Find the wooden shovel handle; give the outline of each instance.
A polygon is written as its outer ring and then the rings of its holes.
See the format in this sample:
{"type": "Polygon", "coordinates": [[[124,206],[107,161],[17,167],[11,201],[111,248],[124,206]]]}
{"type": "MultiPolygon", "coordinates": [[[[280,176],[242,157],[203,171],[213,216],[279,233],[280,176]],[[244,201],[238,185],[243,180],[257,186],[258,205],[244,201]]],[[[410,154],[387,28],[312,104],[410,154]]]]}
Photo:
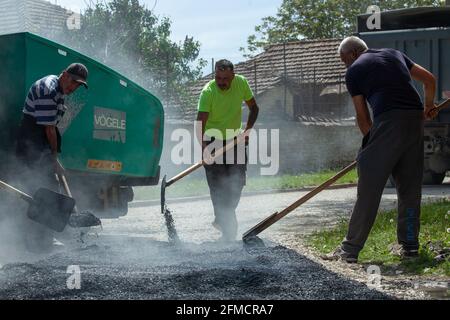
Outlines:
{"type": "MultiPolygon", "coordinates": [[[[276,212],[271,215],[243,234],[243,239],[250,237],[255,236],[269,227],[273,224],[316,195],[331,185],[347,173],[353,169],[357,165],[357,161],[355,161],[349,165],[334,176],[317,187],[302,197],[280,212],[276,212]]],[[[438,112],[447,107],[450,106],[450,99],[447,99],[436,107],[438,112]]]]}
{"type": "Polygon", "coordinates": [[[440,104],[436,106],[436,108],[438,112],[447,107],[450,105],[450,99],[446,99],[445,101],[440,104]]]}
{"type": "MultiPolygon", "coordinates": [[[[60,180],[62,183],[64,187],[65,191],[69,197],[73,198],[73,197],[68,184],[66,178],[64,174],[57,174],[57,176],[60,180]]],[[[77,213],[78,213],[78,210],[76,205],[74,205],[74,212],[77,213]]]]}
{"type": "MultiPolygon", "coordinates": [[[[237,144],[238,144],[244,140],[247,133],[247,131],[242,134],[236,137],[233,142],[228,143],[228,144],[215,152],[213,156],[209,159],[207,160],[212,161],[213,161],[224,154],[227,151],[231,149],[237,144]]],[[[206,163],[205,160],[203,160],[198,162],[172,178],[166,182],[166,187],[167,187],[184,177],[201,167],[206,163]]]]}
{"type": "Polygon", "coordinates": [[[243,234],[243,239],[250,237],[255,236],[263,231],[279,220],[316,195],[333,184],[335,182],[354,168],[355,168],[357,164],[356,160],[349,165],[343,169],[334,176],[323,183],[302,197],[280,212],[276,212],[246,232],[243,234]]]}
{"type": "Polygon", "coordinates": [[[198,162],[192,166],[178,174],[166,182],[166,187],[167,187],[194,171],[202,166],[203,166],[203,161],[199,161],[201,162],[198,162]]]}
{"type": "Polygon", "coordinates": [[[65,177],[63,174],[58,174],[58,176],[62,183],[65,190],[65,191],[69,197],[72,197],[72,194],[70,190],[69,186],[65,177]]]}
{"type": "Polygon", "coordinates": [[[4,182],[0,180],[0,188],[1,188],[9,192],[10,193],[15,195],[18,196],[24,200],[28,202],[33,202],[33,198],[29,195],[19,190],[4,182]]]}

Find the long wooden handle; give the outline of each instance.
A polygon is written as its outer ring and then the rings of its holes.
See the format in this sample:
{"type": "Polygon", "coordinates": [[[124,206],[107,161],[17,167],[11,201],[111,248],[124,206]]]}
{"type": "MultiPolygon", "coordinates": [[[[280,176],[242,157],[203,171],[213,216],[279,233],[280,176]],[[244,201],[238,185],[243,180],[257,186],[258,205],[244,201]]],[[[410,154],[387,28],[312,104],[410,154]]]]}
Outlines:
{"type": "Polygon", "coordinates": [[[69,186],[65,177],[63,174],[59,174],[60,179],[63,184],[65,191],[69,197],[72,197],[72,194],[70,190],[69,186]]]}
{"type": "Polygon", "coordinates": [[[316,195],[333,184],[335,182],[350,171],[355,168],[357,162],[355,161],[343,169],[334,176],[323,183],[302,197],[280,212],[276,212],[243,234],[243,239],[248,237],[255,236],[266,229],[279,220],[316,195]]]}
{"type": "MultiPolygon", "coordinates": [[[[317,187],[302,197],[280,212],[276,212],[271,215],[243,234],[243,239],[250,237],[255,236],[263,231],[275,223],[301,205],[331,185],[355,167],[358,162],[355,161],[349,165],[334,176],[317,187]]],[[[436,106],[438,112],[447,107],[450,106],[450,99],[448,99],[436,106]]]]}
{"type": "MultiPolygon", "coordinates": [[[[204,160],[198,162],[172,178],[166,182],[166,187],[167,187],[184,177],[201,167],[207,162],[204,160]]],[[[231,149],[237,144],[239,144],[244,138],[245,140],[245,134],[244,134],[237,136],[237,137],[234,141],[229,143],[225,146],[215,152],[213,156],[209,159],[206,160],[208,161],[213,161],[224,154],[227,151],[231,149]]]]}
{"type": "Polygon", "coordinates": [[[0,180],[0,188],[1,188],[17,196],[18,196],[24,200],[31,203],[32,201],[33,203],[33,198],[29,195],[19,190],[4,182],[0,180]]]}
{"type": "Polygon", "coordinates": [[[438,112],[447,107],[450,106],[450,99],[446,99],[446,100],[437,106],[436,107],[436,108],[438,112]]]}
{"type": "Polygon", "coordinates": [[[199,161],[201,162],[198,162],[192,166],[178,174],[166,182],[166,187],[167,187],[194,171],[202,166],[203,166],[203,161],[199,161]]]}
{"type": "MultiPolygon", "coordinates": [[[[60,178],[60,179],[63,184],[65,191],[69,197],[73,198],[68,184],[66,178],[64,174],[58,174],[58,178],[60,178]]],[[[73,211],[74,210],[75,213],[78,213],[78,210],[75,204],[73,211]]]]}

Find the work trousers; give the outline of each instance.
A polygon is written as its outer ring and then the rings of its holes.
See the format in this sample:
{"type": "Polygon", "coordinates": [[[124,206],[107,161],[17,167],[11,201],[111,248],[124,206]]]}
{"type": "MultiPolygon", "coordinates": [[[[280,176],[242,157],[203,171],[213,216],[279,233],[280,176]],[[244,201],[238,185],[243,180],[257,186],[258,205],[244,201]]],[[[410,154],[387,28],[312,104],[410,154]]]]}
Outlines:
{"type": "Polygon", "coordinates": [[[369,134],[367,145],[361,149],[358,155],[358,163],[357,167],[359,178],[357,190],[357,200],[351,218],[347,235],[342,244],[342,248],[346,251],[357,255],[363,247],[369,235],[377,214],[382,194],[388,178],[392,174],[397,192],[398,202],[397,237],[400,244],[407,250],[417,250],[419,246],[418,238],[420,226],[420,209],[424,159],[423,122],[423,112],[419,110],[399,110],[395,109],[384,113],[375,118],[369,134]]]}
{"type": "MultiPolygon", "coordinates": [[[[32,196],[40,188],[46,188],[54,191],[58,191],[59,187],[55,177],[54,163],[50,148],[46,138],[44,126],[36,125],[34,118],[24,114],[16,143],[16,153],[17,165],[15,169],[16,185],[19,189],[24,191],[32,196]]],[[[24,218],[19,222],[21,231],[24,233],[24,238],[26,246],[31,252],[40,252],[49,250],[53,242],[54,231],[28,218],[24,213],[24,218]]],[[[27,211],[29,207],[22,209],[27,211]]]]}
{"type": "MultiPolygon", "coordinates": [[[[35,123],[35,119],[28,115],[24,114],[20,127],[16,143],[17,170],[17,175],[20,179],[22,186],[26,192],[32,194],[42,187],[57,191],[58,187],[55,176],[54,163],[49,144],[45,132],[45,127],[35,123]]],[[[61,139],[57,129],[58,147],[59,151],[61,139]]]]}
{"type": "MultiPolygon", "coordinates": [[[[233,149],[234,155],[230,155],[230,152],[225,153],[223,163],[216,163],[220,161],[215,161],[213,164],[205,165],[206,176],[214,209],[215,220],[214,222],[221,229],[223,236],[228,240],[235,240],[237,232],[238,225],[235,211],[239,203],[243,187],[246,183],[246,178],[247,158],[246,149],[241,147],[240,150],[244,150],[244,159],[242,159],[242,155],[238,156],[238,148],[236,145],[233,149]],[[243,163],[237,163],[239,158],[243,163]],[[228,161],[224,160],[228,157],[228,161]]],[[[223,146],[233,141],[224,141],[223,146]]]]}

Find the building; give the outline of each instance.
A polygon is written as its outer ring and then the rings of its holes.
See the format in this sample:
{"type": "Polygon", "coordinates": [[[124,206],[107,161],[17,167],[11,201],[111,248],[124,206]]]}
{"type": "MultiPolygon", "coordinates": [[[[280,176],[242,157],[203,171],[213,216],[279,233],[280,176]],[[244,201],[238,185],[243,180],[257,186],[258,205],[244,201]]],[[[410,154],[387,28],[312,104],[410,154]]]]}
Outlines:
{"type": "MultiPolygon", "coordinates": [[[[279,140],[269,147],[269,155],[279,154],[279,174],[295,174],[332,168],[341,168],[354,160],[361,142],[361,135],[355,123],[354,109],[345,85],[345,65],[341,62],[337,50],[342,39],[324,39],[299,41],[270,45],[260,54],[246,61],[235,65],[235,72],[247,78],[260,108],[256,129],[263,129],[269,132],[278,131],[279,140]]],[[[180,128],[193,130],[193,122],[197,113],[196,102],[204,85],[213,78],[212,72],[190,87],[193,104],[184,112],[177,112],[175,104],[166,109],[166,117],[165,144],[163,156],[163,171],[173,175],[182,168],[170,164],[170,153],[177,141],[171,141],[171,133],[180,128]]],[[[249,166],[249,175],[257,176],[264,165],[260,163],[249,166]]],[[[247,107],[243,106],[243,122],[247,119],[247,107]]]]}
{"type": "Polygon", "coordinates": [[[69,19],[74,15],[74,13],[48,1],[40,0],[0,0],[0,34],[6,34],[22,32],[31,32],[51,39],[65,28],[69,19]]]}
{"type": "MultiPolygon", "coordinates": [[[[353,117],[354,112],[345,85],[345,66],[340,60],[337,50],[342,39],[323,39],[321,40],[306,40],[275,44],[268,46],[264,51],[253,58],[235,65],[235,72],[244,75],[249,81],[259,105],[262,109],[261,116],[264,120],[270,120],[276,118],[283,118],[287,120],[312,122],[319,121],[340,121],[344,119],[353,117]]],[[[192,94],[198,96],[204,84],[213,79],[213,74],[208,74],[192,87],[192,94]]]]}

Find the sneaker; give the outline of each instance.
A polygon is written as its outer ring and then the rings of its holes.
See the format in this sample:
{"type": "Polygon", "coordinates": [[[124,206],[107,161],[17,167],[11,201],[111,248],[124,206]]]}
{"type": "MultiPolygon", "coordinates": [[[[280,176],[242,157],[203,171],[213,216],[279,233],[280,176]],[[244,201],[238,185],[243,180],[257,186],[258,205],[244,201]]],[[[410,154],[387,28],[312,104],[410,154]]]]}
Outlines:
{"type": "Polygon", "coordinates": [[[410,259],[415,259],[419,257],[419,255],[418,250],[410,250],[402,249],[400,254],[400,258],[403,260],[410,259]]]}
{"type": "Polygon", "coordinates": [[[405,249],[401,244],[396,244],[391,244],[389,247],[390,253],[395,256],[400,257],[400,259],[410,259],[417,258],[419,255],[418,250],[405,249]]]}
{"type": "Polygon", "coordinates": [[[344,261],[348,263],[356,263],[358,259],[358,256],[354,254],[349,253],[345,251],[340,247],[338,247],[332,252],[326,255],[322,255],[321,257],[323,260],[334,261],[344,261]]]}

